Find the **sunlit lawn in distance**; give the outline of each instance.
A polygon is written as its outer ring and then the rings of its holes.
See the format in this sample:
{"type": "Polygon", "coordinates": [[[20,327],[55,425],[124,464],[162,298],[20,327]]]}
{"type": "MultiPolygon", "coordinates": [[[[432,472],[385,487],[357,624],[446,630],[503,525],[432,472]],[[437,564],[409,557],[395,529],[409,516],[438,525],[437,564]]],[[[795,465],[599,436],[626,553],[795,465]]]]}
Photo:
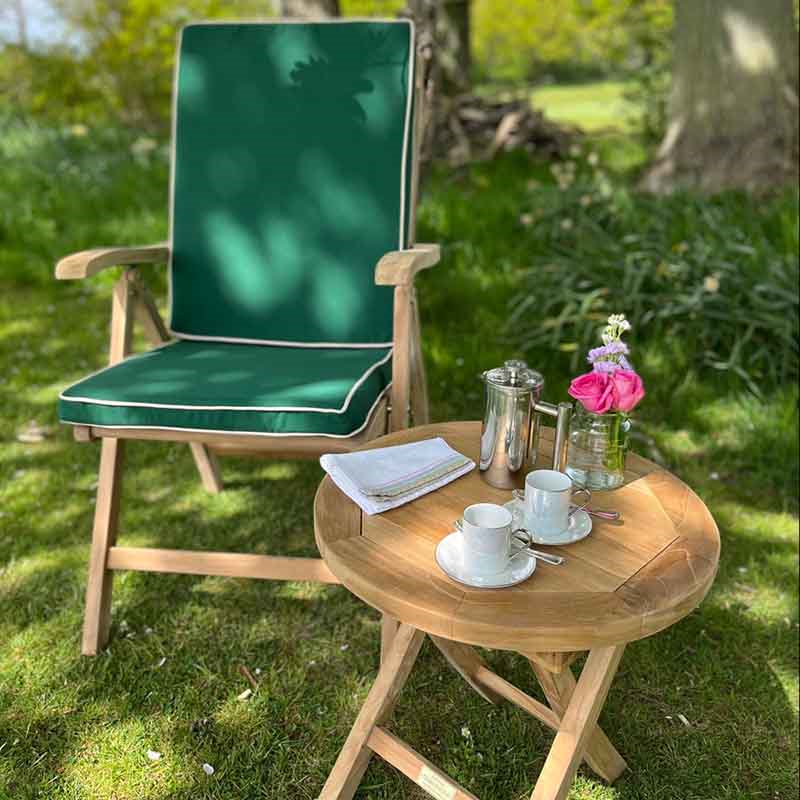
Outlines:
{"type": "Polygon", "coordinates": [[[630,131],[634,129],[640,114],[638,108],[626,98],[625,93],[629,86],[625,82],[608,80],[582,84],[542,86],[533,90],[531,96],[534,107],[543,111],[547,117],[555,121],[579,126],[586,131],[611,130],[630,131]]]}
{"type": "MultiPolygon", "coordinates": [[[[79,657],[80,633],[98,454],[97,445],[78,445],[55,418],[58,389],[104,364],[111,276],[61,285],[49,278],[55,256],[82,246],[159,240],[166,232],[164,154],[131,159],[124,137],[48,139],[41,132],[18,143],[0,195],[6,215],[0,222],[0,522],[0,792],[2,800],[115,798],[119,800],[230,799],[310,800],[316,798],[376,673],[378,658],[378,616],[340,587],[128,573],[117,574],[111,645],[94,660],[79,657]],[[32,419],[51,430],[42,443],[21,443],[16,436],[32,419]],[[258,675],[259,687],[249,700],[236,699],[249,686],[237,669],[242,664],[258,675]]],[[[675,360],[684,356],[640,330],[636,355],[651,392],[637,413],[635,449],[664,462],[706,500],[720,527],[723,549],[718,579],[705,603],[678,626],[629,647],[601,721],[631,767],[612,789],[581,769],[571,800],[783,800],[796,796],[798,684],[797,389],[772,386],[759,401],[735,384],[675,360]]],[[[527,269],[569,251],[567,241],[543,240],[518,220],[531,201],[530,177],[552,192],[549,166],[513,157],[465,170],[437,170],[425,196],[419,238],[444,244],[444,262],[419,280],[434,419],[475,419],[483,410],[479,372],[514,354],[506,326],[510,303],[527,269]]],[[[225,493],[213,497],[203,493],[186,446],[133,442],[128,451],[120,539],[135,545],[314,555],[311,502],[322,471],[315,463],[224,460],[225,493]]],[[[393,729],[483,800],[527,798],[553,736],[539,724],[509,705],[489,707],[427,647],[392,721],[393,729]]],[[[362,800],[420,800],[425,796],[391,768],[373,763],[358,796],[362,800]]],[[[544,347],[525,354],[547,376],[546,398],[562,399],[571,373],[570,353],[544,347]]],[[[525,661],[508,653],[488,652],[491,667],[541,699],[525,661]]],[[[593,142],[607,168],[634,165],[639,151],[593,142]]],[[[596,211],[590,205],[569,233],[591,242],[596,211]]],[[[141,270],[163,297],[163,268],[149,265],[141,270]]],[[[763,214],[759,202],[742,200],[741,215],[763,214]]]]}

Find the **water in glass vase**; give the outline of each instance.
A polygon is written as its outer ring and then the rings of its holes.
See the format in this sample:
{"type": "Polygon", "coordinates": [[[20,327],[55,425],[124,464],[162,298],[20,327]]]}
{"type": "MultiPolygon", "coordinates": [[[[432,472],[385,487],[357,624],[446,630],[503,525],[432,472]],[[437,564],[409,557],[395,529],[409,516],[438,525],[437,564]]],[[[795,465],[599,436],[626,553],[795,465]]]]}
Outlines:
{"type": "Polygon", "coordinates": [[[624,482],[625,457],[627,448],[627,433],[630,428],[630,422],[625,414],[618,412],[609,412],[605,414],[596,414],[588,411],[578,402],[570,427],[568,459],[566,472],[577,486],[594,490],[609,490],[617,488],[624,482]]]}

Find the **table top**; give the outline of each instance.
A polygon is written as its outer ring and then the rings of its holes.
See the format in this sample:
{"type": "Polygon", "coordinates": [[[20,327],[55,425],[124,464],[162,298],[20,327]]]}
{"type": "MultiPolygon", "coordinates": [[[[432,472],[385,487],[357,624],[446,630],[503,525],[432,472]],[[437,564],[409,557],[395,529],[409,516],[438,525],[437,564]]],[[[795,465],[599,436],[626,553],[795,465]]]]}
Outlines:
{"type": "MultiPolygon", "coordinates": [[[[450,484],[401,507],[374,516],[365,515],[326,475],[317,492],[314,508],[315,536],[320,553],[333,573],[351,592],[382,612],[429,633],[470,644],[524,653],[569,652],[629,642],[654,634],[689,614],[703,600],[713,581],[719,560],[720,542],[717,527],[708,509],[692,490],[668,471],[634,454],[628,454],[624,486],[612,492],[594,493],[592,507],[620,510],[623,524],[593,518],[593,531],[585,540],[561,547],[536,546],[566,556],[566,564],[554,567],[539,561],[533,577],[515,587],[492,590],[470,588],[448,578],[437,565],[433,554],[439,541],[453,531],[453,524],[466,506],[478,502],[503,503],[512,498],[509,491],[488,486],[477,469],[450,484]]],[[[441,436],[455,449],[478,462],[480,422],[453,422],[418,427],[377,438],[363,450],[441,436]]],[[[538,466],[549,467],[552,451],[552,429],[543,427],[538,466]]]]}

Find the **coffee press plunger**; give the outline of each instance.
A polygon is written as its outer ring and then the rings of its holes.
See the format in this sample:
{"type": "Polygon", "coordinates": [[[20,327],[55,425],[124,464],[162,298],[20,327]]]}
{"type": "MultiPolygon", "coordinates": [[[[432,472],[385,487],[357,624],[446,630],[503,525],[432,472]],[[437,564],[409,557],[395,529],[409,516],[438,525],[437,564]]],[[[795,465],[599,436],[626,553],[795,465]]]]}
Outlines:
{"type": "Polygon", "coordinates": [[[524,361],[509,360],[502,366],[482,373],[485,389],[485,408],[482,426],[479,465],[483,479],[494,487],[508,489],[521,486],[527,473],[536,462],[542,413],[557,418],[552,468],[563,472],[566,468],[569,423],[572,411],[572,404],[565,402],[555,405],[540,400],[544,382],[541,374],[529,368],[524,361]]]}

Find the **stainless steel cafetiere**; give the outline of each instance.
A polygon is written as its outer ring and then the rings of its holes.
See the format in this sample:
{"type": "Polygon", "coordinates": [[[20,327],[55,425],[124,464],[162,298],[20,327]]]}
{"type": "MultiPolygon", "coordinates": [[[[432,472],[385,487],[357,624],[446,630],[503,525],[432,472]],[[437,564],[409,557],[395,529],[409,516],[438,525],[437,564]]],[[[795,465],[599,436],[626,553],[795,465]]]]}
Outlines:
{"type": "Polygon", "coordinates": [[[508,489],[521,486],[527,473],[537,461],[541,414],[556,417],[556,426],[553,459],[553,468],[564,472],[566,464],[568,427],[572,411],[572,404],[565,402],[555,405],[541,401],[544,380],[541,374],[529,368],[524,361],[510,360],[500,367],[486,371],[481,376],[485,385],[485,405],[480,444],[480,469],[483,479],[493,486],[508,489]]]}

